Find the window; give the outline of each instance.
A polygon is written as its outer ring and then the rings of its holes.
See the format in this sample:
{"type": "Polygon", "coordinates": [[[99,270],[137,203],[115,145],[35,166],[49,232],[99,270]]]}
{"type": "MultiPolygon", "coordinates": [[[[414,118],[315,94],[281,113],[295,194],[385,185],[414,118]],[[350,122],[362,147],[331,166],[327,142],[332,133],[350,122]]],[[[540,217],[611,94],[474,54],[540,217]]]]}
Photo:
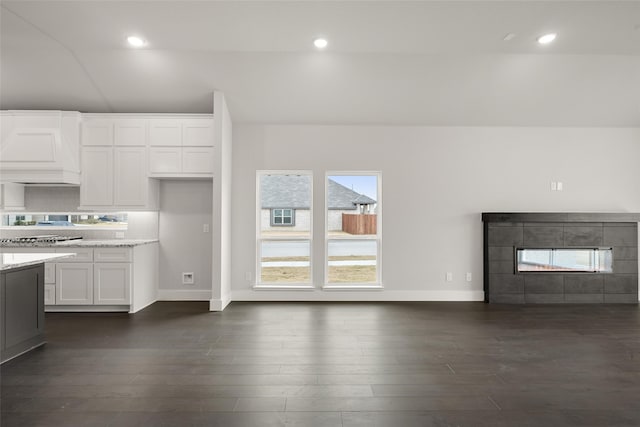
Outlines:
{"type": "Polygon", "coordinates": [[[328,173],[326,177],[326,247],[325,280],[327,287],[351,285],[360,286],[381,286],[380,258],[381,254],[381,192],[380,185],[381,177],[379,173],[357,172],[355,173],[328,173]]]}
{"type": "Polygon", "coordinates": [[[305,287],[311,286],[312,280],[311,259],[312,223],[312,172],[302,171],[257,171],[257,244],[258,258],[256,286],[290,286],[301,285],[305,287]]]}
{"type": "Polygon", "coordinates": [[[93,213],[22,213],[18,214],[8,214],[2,215],[2,227],[20,227],[47,228],[51,229],[61,227],[67,227],[75,229],[90,229],[101,228],[115,229],[127,229],[128,223],[128,217],[127,213],[111,213],[107,214],[93,213]]]}
{"type": "Polygon", "coordinates": [[[294,209],[271,209],[271,226],[294,226],[295,224],[294,209]]]}

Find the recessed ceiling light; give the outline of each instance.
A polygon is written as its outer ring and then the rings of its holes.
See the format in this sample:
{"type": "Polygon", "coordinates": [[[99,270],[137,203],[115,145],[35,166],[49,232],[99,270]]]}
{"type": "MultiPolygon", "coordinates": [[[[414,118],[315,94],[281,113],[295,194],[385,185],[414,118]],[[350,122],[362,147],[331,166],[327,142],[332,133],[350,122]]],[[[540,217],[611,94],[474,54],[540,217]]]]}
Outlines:
{"type": "Polygon", "coordinates": [[[127,37],[127,41],[131,47],[142,47],[146,45],[146,41],[143,39],[137,36],[129,36],[127,37]]]}
{"type": "Polygon", "coordinates": [[[313,42],[315,47],[319,49],[323,49],[327,47],[328,43],[328,42],[326,39],[322,38],[316,38],[313,42]]]}
{"type": "Polygon", "coordinates": [[[541,36],[537,38],[538,43],[543,44],[548,44],[552,42],[556,39],[557,35],[556,33],[550,33],[541,36]]]}

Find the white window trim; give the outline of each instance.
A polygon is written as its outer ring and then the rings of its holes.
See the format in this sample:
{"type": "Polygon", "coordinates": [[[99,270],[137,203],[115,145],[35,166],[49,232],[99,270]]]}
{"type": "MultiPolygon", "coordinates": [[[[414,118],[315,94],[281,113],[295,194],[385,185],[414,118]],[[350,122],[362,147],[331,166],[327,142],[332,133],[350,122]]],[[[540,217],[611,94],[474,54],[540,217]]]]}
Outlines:
{"type": "MultiPolygon", "coordinates": [[[[256,202],[255,206],[256,214],[256,224],[255,228],[256,232],[256,256],[254,282],[251,289],[258,290],[315,290],[313,282],[314,273],[313,250],[313,171],[309,170],[256,170],[256,202]],[[261,227],[261,193],[260,176],[269,174],[274,175],[305,175],[310,177],[310,205],[309,209],[310,215],[310,228],[308,237],[286,236],[263,238],[261,227]],[[264,241],[309,241],[309,247],[310,277],[310,282],[306,283],[287,283],[261,282],[261,243],[264,241]]],[[[292,209],[293,216],[296,209],[292,209]]]]}
{"type": "Polygon", "coordinates": [[[325,219],[324,230],[324,277],[322,289],[328,291],[379,290],[383,290],[384,286],[382,280],[382,217],[382,171],[326,171],[324,182],[324,215],[325,219]],[[375,175],[377,178],[377,196],[376,200],[377,204],[377,233],[375,237],[363,236],[338,236],[330,237],[328,230],[329,215],[328,214],[328,180],[330,176],[370,176],[375,175]],[[328,247],[331,240],[373,240],[377,242],[376,265],[376,282],[372,283],[329,283],[328,247]]]}

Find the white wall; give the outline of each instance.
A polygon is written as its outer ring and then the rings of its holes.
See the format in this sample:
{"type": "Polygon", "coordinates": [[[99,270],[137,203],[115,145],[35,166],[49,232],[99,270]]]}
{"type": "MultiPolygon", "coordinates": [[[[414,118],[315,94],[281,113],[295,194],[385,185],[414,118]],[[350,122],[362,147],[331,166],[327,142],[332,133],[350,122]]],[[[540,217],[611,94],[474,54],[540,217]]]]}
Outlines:
{"type": "MultiPolygon", "coordinates": [[[[234,135],[232,225],[232,300],[269,299],[369,299],[482,300],[482,230],[481,213],[485,211],[621,211],[640,212],[640,129],[562,128],[508,128],[341,126],[236,125],[234,135]],[[254,291],[244,272],[255,272],[255,196],[256,170],[284,170],[289,169],[314,171],[314,207],[322,207],[324,203],[324,179],[326,171],[381,171],[383,224],[382,273],[385,290],[381,292],[286,292],[254,291]],[[550,181],[563,181],[564,192],[550,192],[550,181]],[[454,272],[454,282],[445,282],[445,272],[454,272]],[[472,283],[463,281],[466,271],[474,274],[472,283]]],[[[322,285],[324,248],[324,214],[320,208],[314,212],[313,277],[317,287],[322,285]]]]}
{"type": "Polygon", "coordinates": [[[182,299],[209,300],[211,296],[212,270],[211,266],[212,252],[212,234],[203,232],[203,225],[208,224],[211,231],[212,219],[212,180],[160,180],[159,247],[159,300],[182,299]],[[195,285],[182,285],[182,272],[194,272],[195,285]]]}

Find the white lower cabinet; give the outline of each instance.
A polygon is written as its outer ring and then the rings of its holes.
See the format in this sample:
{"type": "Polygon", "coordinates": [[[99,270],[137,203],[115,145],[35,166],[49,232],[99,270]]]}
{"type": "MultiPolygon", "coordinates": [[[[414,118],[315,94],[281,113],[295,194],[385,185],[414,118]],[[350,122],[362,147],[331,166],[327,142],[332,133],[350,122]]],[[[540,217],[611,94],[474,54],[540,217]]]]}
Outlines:
{"type": "Polygon", "coordinates": [[[93,305],[128,305],[131,301],[130,295],[131,281],[131,263],[95,263],[93,271],[94,275],[93,281],[94,291],[93,305]]]}
{"type": "Polygon", "coordinates": [[[136,312],[156,301],[156,294],[158,262],[157,243],[130,247],[89,247],[39,248],[11,248],[6,250],[18,253],[76,253],[74,257],[66,258],[57,263],[45,263],[44,292],[44,303],[47,311],[123,311],[136,312]]]}
{"type": "Polygon", "coordinates": [[[57,305],[85,305],[94,304],[93,296],[94,290],[93,283],[94,279],[93,272],[93,263],[56,263],[56,297],[55,301],[57,305]]]}

